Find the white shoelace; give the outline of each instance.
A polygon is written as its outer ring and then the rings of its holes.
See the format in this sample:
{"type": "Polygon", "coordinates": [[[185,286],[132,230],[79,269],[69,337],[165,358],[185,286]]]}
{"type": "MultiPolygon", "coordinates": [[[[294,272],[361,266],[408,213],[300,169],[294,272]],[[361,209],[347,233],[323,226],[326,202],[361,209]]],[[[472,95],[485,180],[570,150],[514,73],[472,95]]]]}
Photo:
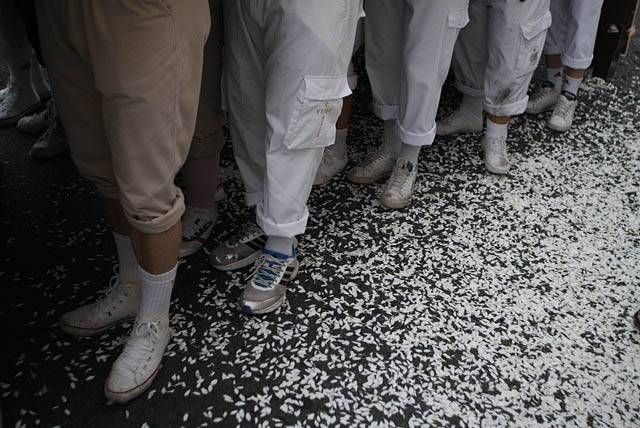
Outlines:
{"type": "Polygon", "coordinates": [[[255,285],[261,288],[268,289],[272,288],[275,281],[284,275],[287,267],[286,260],[277,258],[263,253],[256,261],[254,267],[248,276],[247,280],[251,279],[255,285]]]}
{"type": "Polygon", "coordinates": [[[489,151],[500,156],[506,156],[507,147],[506,146],[506,138],[500,137],[492,137],[488,138],[489,142],[488,147],[489,151]]]}
{"type": "Polygon", "coordinates": [[[91,307],[91,312],[92,316],[97,317],[105,314],[109,314],[116,306],[116,303],[120,303],[121,298],[128,295],[126,291],[122,286],[119,280],[119,276],[117,273],[118,266],[114,265],[114,274],[109,281],[109,286],[104,296],[99,300],[94,303],[91,307]]]}
{"type": "Polygon", "coordinates": [[[554,110],[554,115],[561,117],[564,121],[568,120],[572,106],[572,101],[569,100],[565,97],[563,95],[557,105],[555,112],[554,110]]]}
{"type": "Polygon", "coordinates": [[[122,367],[129,371],[134,375],[138,372],[139,366],[141,362],[150,359],[150,354],[154,349],[155,344],[160,340],[160,330],[159,321],[138,321],[135,325],[128,341],[119,359],[122,367]]]}
{"type": "Polygon", "coordinates": [[[395,171],[391,176],[387,182],[387,190],[398,189],[403,193],[405,193],[409,190],[407,188],[410,183],[411,172],[407,166],[411,163],[407,161],[403,166],[395,171]]]}

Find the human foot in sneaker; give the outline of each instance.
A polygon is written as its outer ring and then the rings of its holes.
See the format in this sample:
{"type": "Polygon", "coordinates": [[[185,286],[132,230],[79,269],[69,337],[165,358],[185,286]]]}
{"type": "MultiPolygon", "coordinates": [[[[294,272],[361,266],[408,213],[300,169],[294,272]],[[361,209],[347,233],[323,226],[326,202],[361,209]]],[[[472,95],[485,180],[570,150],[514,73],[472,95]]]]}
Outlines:
{"type": "Polygon", "coordinates": [[[548,122],[548,127],[553,130],[559,132],[564,132],[569,130],[572,125],[578,101],[576,96],[567,92],[563,92],[560,96],[551,116],[548,122]]]}
{"type": "Polygon", "coordinates": [[[204,243],[210,236],[217,219],[217,209],[215,205],[210,209],[190,206],[187,206],[182,221],[183,226],[182,231],[182,239],[179,256],[181,258],[186,257],[196,252],[201,249],[204,243]]]}
{"type": "Polygon", "coordinates": [[[120,283],[117,276],[113,276],[110,282],[110,287],[105,296],[93,303],[86,305],[64,314],[59,321],[60,330],[73,336],[90,336],[98,334],[118,324],[135,318],[137,312],[140,295],[140,285],[136,283],[120,283]]]}
{"type": "Polygon", "coordinates": [[[165,314],[154,320],[147,320],[137,319],[123,350],[113,365],[104,387],[106,397],[110,400],[120,403],[129,401],[143,393],[152,383],[160,369],[163,356],[172,335],[169,325],[169,315],[165,314]]]}
{"type": "Polygon", "coordinates": [[[390,177],[385,184],[383,192],[380,198],[381,203],[387,208],[396,209],[400,209],[409,205],[411,200],[418,169],[416,165],[412,162],[402,158],[397,161],[390,177]]]}
{"type": "Polygon", "coordinates": [[[347,176],[348,180],[354,183],[361,184],[368,184],[376,182],[385,178],[389,177],[393,169],[396,160],[394,155],[383,150],[379,149],[372,153],[359,165],[350,170],[347,176]]]}
{"type": "Polygon", "coordinates": [[[267,238],[261,228],[253,221],[249,221],[240,232],[239,234],[224,242],[214,249],[209,256],[213,267],[219,270],[226,271],[240,269],[250,265],[260,256],[266,242],[267,238]]]}
{"type": "Polygon", "coordinates": [[[243,291],[239,305],[242,312],[246,314],[264,314],[273,312],[279,308],[285,301],[287,284],[295,278],[298,272],[299,264],[294,250],[293,256],[289,256],[266,250],[263,250],[260,256],[256,261],[253,270],[243,291]]]}
{"type": "Polygon", "coordinates": [[[436,134],[440,136],[445,136],[478,132],[483,130],[483,119],[482,115],[476,115],[464,108],[460,108],[436,123],[436,134]]]}
{"type": "Polygon", "coordinates": [[[506,145],[507,135],[491,136],[485,135],[482,140],[481,144],[484,152],[484,160],[486,168],[491,173],[503,175],[508,173],[510,168],[506,145]]]}
{"type": "Polygon", "coordinates": [[[47,103],[47,108],[33,115],[23,117],[16,123],[16,128],[21,132],[29,134],[40,134],[51,126],[56,117],[56,109],[55,104],[51,98],[47,103]]]}
{"type": "Polygon", "coordinates": [[[314,181],[314,185],[323,185],[327,183],[344,169],[349,161],[346,153],[342,156],[338,156],[334,149],[331,147],[325,149],[322,160],[314,181]]]}
{"type": "Polygon", "coordinates": [[[41,160],[45,160],[67,153],[69,150],[66,135],[62,126],[58,120],[54,120],[50,125],[42,136],[38,138],[29,151],[29,155],[32,159],[41,160]]]}
{"type": "Polygon", "coordinates": [[[12,126],[16,124],[21,117],[32,114],[42,108],[39,97],[32,85],[30,78],[29,63],[27,63],[26,70],[21,70],[19,76],[15,76],[8,90],[4,95],[0,103],[0,127],[12,126]]]}
{"type": "Polygon", "coordinates": [[[531,114],[538,114],[553,109],[558,101],[559,93],[551,82],[546,82],[531,95],[527,104],[526,113],[531,114]]]}

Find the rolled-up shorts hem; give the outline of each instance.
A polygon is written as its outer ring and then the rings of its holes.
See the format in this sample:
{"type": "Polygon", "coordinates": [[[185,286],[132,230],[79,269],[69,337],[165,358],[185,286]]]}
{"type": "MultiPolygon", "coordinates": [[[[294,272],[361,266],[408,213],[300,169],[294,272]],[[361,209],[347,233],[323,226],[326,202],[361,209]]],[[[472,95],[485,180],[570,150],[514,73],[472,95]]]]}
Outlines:
{"type": "Polygon", "coordinates": [[[373,102],[375,103],[371,103],[370,109],[376,116],[383,120],[390,120],[397,119],[399,115],[399,106],[384,105],[380,104],[373,102]]]}
{"type": "Polygon", "coordinates": [[[274,236],[291,238],[304,233],[307,223],[309,215],[308,209],[305,208],[305,211],[301,219],[290,223],[277,224],[273,222],[264,215],[262,203],[259,203],[256,210],[256,217],[257,223],[262,229],[267,236],[274,236]]]}
{"type": "Polygon", "coordinates": [[[484,95],[484,91],[481,87],[481,89],[473,88],[462,83],[460,81],[456,80],[455,82],[455,86],[458,91],[465,95],[471,96],[472,97],[479,98],[483,96],[484,95]]]}
{"type": "Polygon", "coordinates": [[[584,59],[580,59],[572,58],[565,54],[562,54],[562,62],[564,66],[579,70],[585,70],[589,68],[591,64],[593,59],[593,55],[589,58],[584,59]]]}
{"type": "Polygon", "coordinates": [[[436,125],[434,124],[432,128],[426,133],[422,134],[413,133],[403,128],[399,122],[396,122],[395,131],[402,142],[403,143],[414,146],[427,146],[432,144],[435,138],[436,132],[436,125]]]}
{"type": "Polygon", "coordinates": [[[526,109],[528,101],[528,97],[525,97],[521,100],[510,104],[502,105],[495,105],[491,103],[488,99],[485,99],[484,106],[484,110],[485,112],[494,116],[502,116],[500,117],[515,116],[523,113],[526,109]]]}
{"type": "Polygon", "coordinates": [[[170,210],[162,215],[153,218],[145,219],[140,219],[129,211],[125,205],[123,204],[125,215],[131,226],[135,229],[143,233],[150,234],[155,234],[164,232],[168,230],[179,222],[185,210],[184,198],[181,190],[177,188],[177,196],[170,210]]]}

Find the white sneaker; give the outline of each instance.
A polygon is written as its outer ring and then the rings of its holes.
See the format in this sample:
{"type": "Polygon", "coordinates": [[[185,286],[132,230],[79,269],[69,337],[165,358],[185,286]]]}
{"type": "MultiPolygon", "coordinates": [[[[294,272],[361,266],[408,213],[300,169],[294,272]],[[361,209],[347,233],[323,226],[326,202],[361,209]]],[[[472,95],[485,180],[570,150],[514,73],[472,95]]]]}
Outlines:
{"type": "Polygon", "coordinates": [[[16,127],[20,132],[31,134],[40,134],[51,126],[56,117],[56,109],[55,104],[51,98],[47,103],[47,108],[38,113],[28,116],[23,117],[17,122],[16,127]]]}
{"type": "Polygon", "coordinates": [[[212,209],[199,208],[191,206],[187,206],[182,221],[183,226],[182,233],[182,239],[179,256],[181,258],[186,257],[200,250],[211,234],[217,220],[217,209],[215,205],[212,209]]]}
{"type": "Polygon", "coordinates": [[[122,352],[114,363],[105,384],[104,390],[107,399],[120,403],[124,403],[140,395],[151,385],[159,370],[164,353],[172,335],[169,325],[169,318],[167,313],[156,320],[137,320],[122,352]]]}
{"type": "Polygon", "coordinates": [[[70,335],[82,337],[96,335],[118,324],[135,318],[137,312],[140,295],[140,285],[136,283],[120,283],[116,274],[110,279],[110,287],[104,297],[94,303],[86,305],[64,314],[59,321],[60,330],[70,335]]]}
{"type": "Polygon", "coordinates": [[[440,136],[446,136],[467,133],[473,133],[482,131],[483,127],[483,120],[482,116],[477,116],[463,108],[460,108],[453,112],[448,116],[437,122],[436,127],[436,134],[440,136]]]}
{"type": "Polygon", "coordinates": [[[396,160],[393,154],[389,154],[379,149],[372,153],[359,165],[350,170],[347,176],[348,180],[354,183],[361,184],[368,184],[376,182],[384,178],[389,177],[393,169],[396,160]]]}
{"type": "Polygon", "coordinates": [[[69,151],[66,135],[63,128],[56,119],[54,120],[47,129],[43,135],[38,138],[29,151],[29,156],[34,159],[41,160],[45,160],[64,154],[69,151]]]}
{"type": "MultiPolygon", "coordinates": [[[[15,125],[22,116],[30,115],[38,111],[42,106],[38,95],[31,84],[30,79],[21,78],[14,80],[0,102],[0,127],[5,127],[15,125]]],[[[30,78],[30,73],[27,74],[30,78]]]]}
{"type": "Polygon", "coordinates": [[[484,153],[484,160],[486,168],[491,173],[503,175],[509,173],[510,165],[507,153],[506,141],[507,137],[506,136],[500,137],[489,137],[485,135],[482,140],[481,143],[484,153]]]}
{"type": "Polygon", "coordinates": [[[391,176],[386,183],[382,194],[380,200],[385,207],[393,209],[400,209],[409,205],[411,200],[418,169],[416,165],[405,159],[398,159],[396,163],[391,176]]]}
{"type": "Polygon", "coordinates": [[[577,105],[577,98],[571,94],[565,95],[564,93],[560,95],[558,102],[548,122],[548,127],[553,130],[559,132],[564,132],[569,130],[572,125],[577,105]]]}
{"type": "Polygon", "coordinates": [[[348,157],[345,152],[345,157],[338,157],[332,147],[325,149],[322,160],[314,181],[314,185],[323,185],[327,183],[344,169],[348,162],[348,157]]]}
{"type": "Polygon", "coordinates": [[[559,94],[551,83],[551,86],[547,85],[544,85],[533,93],[529,98],[529,100],[527,104],[526,113],[531,114],[538,114],[553,109],[557,102],[558,102],[559,94]]]}

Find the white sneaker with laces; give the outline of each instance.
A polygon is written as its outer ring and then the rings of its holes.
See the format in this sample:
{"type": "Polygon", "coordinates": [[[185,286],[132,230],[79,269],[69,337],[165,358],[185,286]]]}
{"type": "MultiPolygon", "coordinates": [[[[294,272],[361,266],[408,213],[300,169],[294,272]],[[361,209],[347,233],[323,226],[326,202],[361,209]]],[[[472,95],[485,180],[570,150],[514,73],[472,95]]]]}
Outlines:
{"type": "Polygon", "coordinates": [[[537,90],[530,96],[527,104],[526,113],[531,114],[538,114],[553,109],[557,103],[559,98],[559,92],[555,90],[554,86],[544,85],[537,90]]]}
{"type": "Polygon", "coordinates": [[[393,169],[396,160],[394,155],[378,149],[372,153],[359,165],[350,170],[346,178],[353,183],[362,184],[368,184],[376,182],[389,176],[393,169]]]}
{"type": "Polygon", "coordinates": [[[409,205],[412,197],[413,192],[418,169],[416,165],[405,159],[398,159],[394,168],[391,176],[386,183],[382,194],[380,200],[385,207],[393,209],[400,209],[409,205]]]}
{"type": "Polygon", "coordinates": [[[110,281],[110,286],[104,297],[93,303],[78,308],[63,315],[59,321],[60,330],[70,335],[82,337],[96,335],[120,323],[131,320],[136,317],[140,295],[140,283],[121,283],[115,274],[110,281]]]}
{"type": "Polygon", "coordinates": [[[553,130],[559,132],[563,132],[567,131],[571,128],[575,114],[575,112],[577,105],[577,99],[576,97],[562,93],[560,96],[558,101],[548,122],[548,127],[553,130]]]}
{"type": "Polygon", "coordinates": [[[436,123],[436,134],[440,136],[446,136],[459,134],[480,132],[483,128],[483,120],[482,116],[477,116],[470,112],[464,108],[460,108],[436,123]]]}
{"type": "Polygon", "coordinates": [[[182,235],[182,239],[179,256],[181,258],[186,257],[196,252],[202,248],[204,243],[209,238],[217,220],[217,210],[216,206],[210,209],[187,206],[182,220],[183,224],[182,235]]]}
{"type": "Polygon", "coordinates": [[[51,98],[47,103],[47,108],[38,113],[28,116],[23,117],[17,122],[16,127],[20,132],[31,134],[40,134],[51,126],[56,117],[56,109],[55,104],[51,98]]]}
{"type": "Polygon", "coordinates": [[[345,157],[338,157],[334,149],[330,147],[325,149],[321,163],[315,177],[314,185],[323,185],[327,183],[344,169],[348,162],[348,157],[345,152],[345,157]]]}
{"type": "Polygon", "coordinates": [[[173,334],[169,326],[169,317],[167,313],[156,320],[136,320],[135,324],[122,352],[113,365],[104,387],[106,397],[110,400],[120,403],[124,403],[142,394],[152,383],[160,369],[163,356],[173,334]]]}
{"type": "Polygon", "coordinates": [[[493,137],[489,137],[485,135],[482,140],[481,143],[484,153],[484,160],[486,169],[490,172],[496,174],[504,175],[508,173],[510,168],[510,165],[508,157],[506,144],[507,136],[493,137]]]}

